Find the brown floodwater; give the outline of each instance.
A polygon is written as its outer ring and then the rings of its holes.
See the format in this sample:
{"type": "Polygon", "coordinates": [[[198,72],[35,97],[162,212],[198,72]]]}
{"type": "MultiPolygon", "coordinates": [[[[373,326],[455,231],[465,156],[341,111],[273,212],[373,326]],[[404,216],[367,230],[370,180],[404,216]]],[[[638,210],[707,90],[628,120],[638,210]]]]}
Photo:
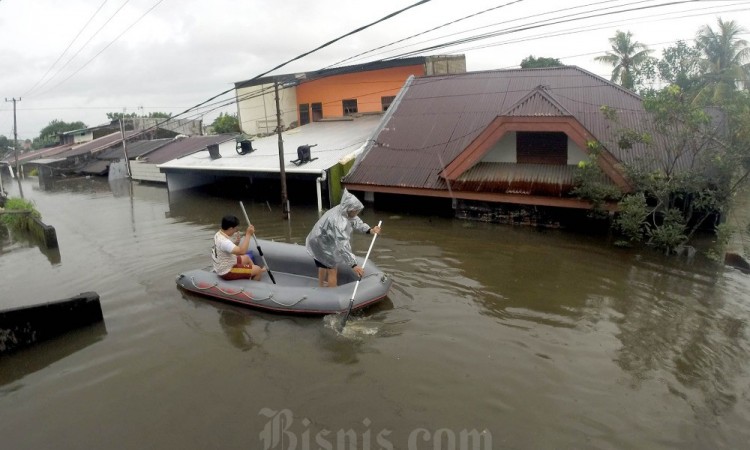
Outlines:
{"type": "MultiPolygon", "coordinates": [[[[60,250],[41,249],[25,235],[0,229],[0,308],[57,300],[90,290],[99,293],[105,322],[11,355],[0,356],[0,449],[314,449],[695,448],[744,448],[750,440],[750,277],[696,255],[692,259],[667,257],[649,249],[615,249],[610,238],[559,230],[541,230],[365,209],[361,217],[372,225],[382,219],[383,228],[370,257],[395,280],[387,300],[356,315],[341,335],[332,325],[336,318],[278,315],[231,306],[181,292],[174,282],[179,271],[208,265],[211,238],[223,213],[241,214],[236,196],[223,198],[200,192],[170,196],[165,187],[80,178],[62,180],[43,190],[32,177],[19,183],[3,178],[7,192],[33,200],[46,222],[56,228],[60,250]]],[[[319,215],[312,206],[292,206],[291,221],[283,221],[278,206],[243,199],[260,238],[301,243],[319,215]]],[[[355,234],[353,248],[363,256],[371,240],[355,234]]]]}

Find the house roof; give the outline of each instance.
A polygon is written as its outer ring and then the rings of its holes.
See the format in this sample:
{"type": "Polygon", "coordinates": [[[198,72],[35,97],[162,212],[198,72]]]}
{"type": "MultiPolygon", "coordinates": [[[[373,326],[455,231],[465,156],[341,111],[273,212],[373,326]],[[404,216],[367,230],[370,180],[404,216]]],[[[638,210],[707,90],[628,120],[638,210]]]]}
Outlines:
{"type": "MultiPolygon", "coordinates": [[[[70,145],[60,145],[58,146],[45,148],[19,154],[18,160],[20,164],[26,163],[41,158],[46,158],[57,155],[66,151],[73,147],[70,145]]],[[[15,156],[12,152],[2,160],[12,166],[15,162],[15,156]]]]}
{"type": "Polygon", "coordinates": [[[314,71],[289,74],[283,74],[258,78],[235,82],[235,88],[237,89],[257,85],[272,83],[276,81],[289,82],[300,82],[337,75],[385,69],[387,68],[400,67],[423,64],[426,62],[428,57],[424,56],[376,61],[352,65],[314,71]]]}
{"type": "Polygon", "coordinates": [[[220,144],[234,139],[234,135],[224,134],[219,135],[179,137],[173,139],[168,143],[150,152],[144,154],[137,159],[153,164],[162,164],[177,158],[181,158],[200,151],[206,149],[209,145],[220,144]]]}
{"type": "MultiPolygon", "coordinates": [[[[61,157],[68,157],[77,156],[89,153],[93,154],[107,149],[117,144],[122,142],[122,132],[115,132],[101,137],[85,143],[73,146],[70,150],[60,154],[61,157]]],[[[124,138],[128,139],[139,133],[136,131],[127,131],[124,138]]]]}
{"type": "MultiPolygon", "coordinates": [[[[174,139],[168,139],[157,139],[128,142],[127,147],[127,151],[129,159],[133,159],[153,151],[172,142],[174,139]]],[[[97,155],[97,159],[108,160],[120,159],[125,156],[121,145],[112,147],[111,147],[97,155]]]]}
{"type": "MultiPolygon", "coordinates": [[[[362,148],[369,140],[380,123],[381,115],[366,115],[350,120],[313,122],[282,133],[284,148],[285,173],[300,173],[317,174],[335,165],[344,157],[362,148]],[[315,145],[311,150],[312,161],[299,165],[290,162],[298,159],[297,148],[303,145],[315,145]]],[[[279,162],[278,135],[274,135],[252,140],[253,152],[241,156],[235,151],[221,153],[221,158],[212,160],[207,152],[196,153],[159,165],[163,172],[177,169],[203,171],[226,171],[276,173],[280,171],[279,162]]]]}
{"type": "Polygon", "coordinates": [[[401,93],[389,110],[382,129],[371,146],[364,151],[343,181],[347,184],[437,190],[446,190],[445,171],[490,125],[504,117],[507,122],[528,122],[543,121],[575,124],[579,138],[596,138],[603,146],[608,166],[613,167],[619,162],[631,162],[647,153],[646,147],[639,144],[627,151],[620,150],[614,143],[617,139],[617,129],[604,115],[600,109],[604,104],[617,110],[621,126],[642,129],[645,112],[640,97],[596,75],[574,66],[551,68],[489,71],[415,78],[408,81],[401,93]]]}

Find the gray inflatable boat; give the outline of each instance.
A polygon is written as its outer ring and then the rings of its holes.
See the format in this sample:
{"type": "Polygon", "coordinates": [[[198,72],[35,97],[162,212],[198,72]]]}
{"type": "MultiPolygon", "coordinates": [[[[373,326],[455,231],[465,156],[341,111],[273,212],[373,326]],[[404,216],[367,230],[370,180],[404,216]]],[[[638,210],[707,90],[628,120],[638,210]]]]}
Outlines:
{"type": "MultiPolygon", "coordinates": [[[[268,265],[277,284],[272,283],[269,273],[264,273],[261,281],[243,280],[225,281],[208,268],[187,271],[178,275],[176,281],[179,287],[190,292],[227,302],[279,312],[285,312],[297,314],[328,314],[348,311],[356,281],[356,274],[348,267],[340,266],[338,273],[338,286],[333,288],[319,287],[317,275],[318,269],[315,265],[313,259],[302,245],[258,240],[268,265]]],[[[371,259],[366,262],[365,272],[358,286],[352,309],[357,310],[377,302],[385,298],[392,283],[391,278],[386,274],[371,259]]],[[[262,260],[253,240],[251,244],[252,249],[248,252],[256,263],[262,265],[262,260]]],[[[358,263],[362,266],[364,259],[357,256],[358,263]]]]}

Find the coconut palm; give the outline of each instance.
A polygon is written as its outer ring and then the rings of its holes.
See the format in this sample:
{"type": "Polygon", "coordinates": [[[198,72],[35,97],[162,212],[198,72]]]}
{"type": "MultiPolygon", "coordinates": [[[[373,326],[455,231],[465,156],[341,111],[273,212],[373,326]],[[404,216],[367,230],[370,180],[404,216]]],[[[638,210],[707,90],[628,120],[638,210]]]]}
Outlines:
{"type": "Polygon", "coordinates": [[[715,32],[710,26],[706,25],[699,30],[696,37],[696,47],[704,54],[703,67],[705,74],[705,85],[698,96],[700,100],[710,100],[714,103],[718,103],[737,88],[737,82],[744,83],[746,87],[750,78],[750,63],[750,48],[747,41],[738,37],[747,31],[732,20],[726,22],[718,18],[718,28],[715,32]]]}
{"type": "Polygon", "coordinates": [[[613,38],[608,39],[611,45],[612,51],[607,51],[605,55],[596,57],[595,60],[613,66],[611,81],[618,82],[622,86],[628,89],[633,89],[635,85],[639,69],[643,64],[649,60],[649,54],[651,51],[643,44],[633,41],[631,32],[623,32],[618,30],[613,38]]]}

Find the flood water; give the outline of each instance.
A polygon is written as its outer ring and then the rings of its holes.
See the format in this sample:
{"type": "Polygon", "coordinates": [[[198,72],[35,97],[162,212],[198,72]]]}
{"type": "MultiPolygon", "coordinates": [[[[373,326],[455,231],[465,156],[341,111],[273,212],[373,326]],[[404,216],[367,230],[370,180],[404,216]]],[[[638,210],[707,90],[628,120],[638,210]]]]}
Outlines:
{"type": "MultiPolygon", "coordinates": [[[[165,187],[84,179],[63,180],[43,191],[33,177],[19,186],[58,234],[59,251],[43,250],[20,234],[0,230],[0,307],[57,300],[90,290],[100,295],[105,323],[0,359],[0,448],[7,449],[318,449],[686,448],[690,449],[745,448],[750,440],[750,277],[697,256],[692,259],[669,258],[650,250],[615,249],[608,238],[557,230],[539,230],[365,209],[362,218],[370,224],[383,220],[383,235],[377,239],[370,258],[393,277],[394,285],[387,300],[356,315],[342,335],[334,331],[334,317],[298,317],[272,314],[222,304],[179,291],[174,281],[180,271],[209,265],[208,250],[220,217],[227,212],[242,217],[237,200],[198,193],[169,197],[165,187]]],[[[243,199],[260,238],[301,243],[318,217],[314,207],[292,206],[291,222],[282,220],[280,208],[243,199]]],[[[371,239],[355,234],[353,248],[364,256],[371,239]]],[[[6,191],[17,197],[19,184],[4,178],[6,191]]]]}

